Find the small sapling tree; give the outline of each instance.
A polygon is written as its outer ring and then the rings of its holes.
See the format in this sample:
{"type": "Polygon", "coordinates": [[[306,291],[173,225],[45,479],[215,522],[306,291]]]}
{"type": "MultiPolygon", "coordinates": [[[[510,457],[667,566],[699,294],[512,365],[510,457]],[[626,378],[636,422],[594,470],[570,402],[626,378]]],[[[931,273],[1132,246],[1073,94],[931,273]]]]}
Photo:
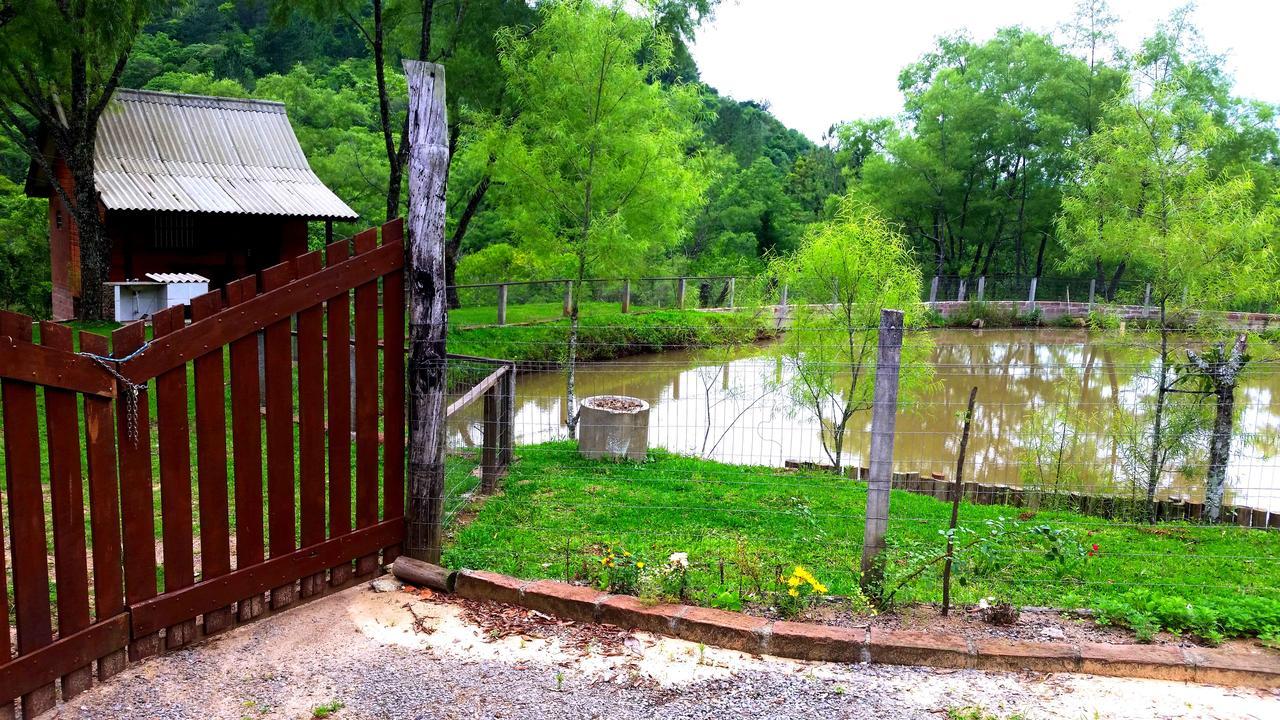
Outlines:
{"type": "Polygon", "coordinates": [[[872,409],[880,314],[883,309],[902,309],[906,328],[900,372],[900,402],[909,402],[911,396],[931,381],[932,371],[927,359],[931,346],[927,336],[909,331],[922,325],[921,274],[905,239],[889,222],[855,198],[844,199],[834,219],[811,226],[794,255],[773,261],[773,273],[800,297],[829,299],[827,303],[797,307],[794,323],[779,348],[788,371],[783,381],[797,406],[812,414],[822,426],[821,441],[826,456],[839,473],[844,463],[844,444],[853,418],[872,409]]]}

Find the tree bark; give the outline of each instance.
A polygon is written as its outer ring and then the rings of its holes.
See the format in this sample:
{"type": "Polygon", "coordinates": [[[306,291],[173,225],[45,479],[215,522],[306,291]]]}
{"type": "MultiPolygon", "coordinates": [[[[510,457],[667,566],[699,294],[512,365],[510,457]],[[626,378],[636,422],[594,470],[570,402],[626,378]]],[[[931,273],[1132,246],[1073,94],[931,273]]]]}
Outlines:
{"type": "Polygon", "coordinates": [[[954,532],[958,523],[958,512],[963,489],[963,471],[978,386],[973,386],[969,395],[963,426],[961,442],[959,448],[955,477],[952,493],[952,506],[946,545],[942,582],[942,600],[941,615],[948,616],[950,603],[950,583],[954,549],[954,532]]]}
{"type": "Polygon", "coordinates": [[[1160,312],[1160,347],[1158,379],[1155,410],[1149,459],[1146,495],[1149,523],[1155,523],[1156,519],[1155,495],[1160,479],[1162,467],[1161,456],[1163,437],[1163,418],[1168,391],[1168,331],[1166,322],[1165,303],[1162,297],[1160,312]]]}
{"type": "Polygon", "coordinates": [[[1206,482],[1204,515],[1212,522],[1220,520],[1234,430],[1235,392],[1241,372],[1248,360],[1245,353],[1247,336],[1241,333],[1236,339],[1232,349],[1229,354],[1223,344],[1217,344],[1215,356],[1206,357],[1192,350],[1187,351],[1190,364],[1209,381],[1216,399],[1215,415],[1210,445],[1206,482]]]}
{"type": "Polygon", "coordinates": [[[462,242],[471,222],[478,211],[491,184],[492,176],[492,168],[496,158],[491,155],[484,175],[471,194],[446,245],[445,269],[446,275],[448,308],[453,309],[460,308],[460,301],[456,287],[456,270],[462,242]]]}

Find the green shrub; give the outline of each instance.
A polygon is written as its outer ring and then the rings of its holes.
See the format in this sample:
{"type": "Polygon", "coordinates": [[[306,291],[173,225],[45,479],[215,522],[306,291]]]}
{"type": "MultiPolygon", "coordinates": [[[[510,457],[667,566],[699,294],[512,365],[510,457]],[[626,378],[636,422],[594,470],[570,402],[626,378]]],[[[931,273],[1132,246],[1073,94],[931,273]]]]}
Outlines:
{"type": "Polygon", "coordinates": [[[1255,636],[1272,640],[1280,638],[1280,601],[1269,598],[1243,596],[1221,597],[1206,597],[1193,601],[1178,595],[1168,595],[1147,589],[1135,589],[1119,596],[1101,597],[1094,602],[1098,623],[1130,627],[1143,642],[1150,641],[1156,633],[1163,631],[1179,634],[1188,633],[1215,644],[1226,638],[1255,636]]]}

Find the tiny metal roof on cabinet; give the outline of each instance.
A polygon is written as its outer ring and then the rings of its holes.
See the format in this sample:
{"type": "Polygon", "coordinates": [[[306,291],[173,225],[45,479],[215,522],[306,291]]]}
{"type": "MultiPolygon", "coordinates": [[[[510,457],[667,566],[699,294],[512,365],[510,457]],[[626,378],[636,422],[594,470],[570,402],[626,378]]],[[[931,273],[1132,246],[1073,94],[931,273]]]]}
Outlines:
{"type": "Polygon", "coordinates": [[[278,102],[199,96],[125,89],[117,90],[99,122],[95,161],[95,178],[103,205],[110,210],[201,212],[282,216],[350,220],[358,215],[320,181],[311,169],[288,120],[284,104],[278,102]]]}

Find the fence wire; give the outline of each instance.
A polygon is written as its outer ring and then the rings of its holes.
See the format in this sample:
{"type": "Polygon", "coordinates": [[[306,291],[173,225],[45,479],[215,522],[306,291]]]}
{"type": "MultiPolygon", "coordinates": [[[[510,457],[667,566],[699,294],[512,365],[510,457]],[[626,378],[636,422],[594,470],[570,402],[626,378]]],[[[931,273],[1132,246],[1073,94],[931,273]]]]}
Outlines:
{"type": "MultiPolygon", "coordinates": [[[[908,331],[905,345],[924,349],[904,353],[902,394],[894,438],[893,483],[883,587],[895,602],[940,601],[940,556],[949,532],[956,540],[959,602],[992,598],[1017,604],[1056,607],[1103,607],[1140,596],[1225,605],[1241,598],[1280,603],[1280,366],[1260,350],[1248,364],[1235,391],[1221,517],[1212,523],[1206,512],[1216,400],[1185,374],[1186,348],[1205,350],[1213,338],[1174,333],[1166,365],[1168,391],[1157,405],[1159,333],[1129,329],[1019,328],[981,331],[946,329],[908,331]],[[965,400],[974,386],[979,390],[961,488],[953,488],[965,400]],[[948,530],[952,492],[961,493],[958,529],[948,530]]],[[[778,332],[770,313],[746,310],[731,316],[768,331],[749,339],[725,330],[726,346],[706,347],[701,325],[662,326],[655,341],[635,343],[633,322],[600,323],[574,370],[575,401],[599,395],[635,397],[647,403],[647,431],[622,437],[647,441],[645,462],[587,459],[570,431],[564,327],[510,328],[502,347],[528,359],[518,376],[514,421],[515,459],[499,493],[454,516],[446,557],[452,564],[608,585],[612,557],[620,553],[663,567],[686,554],[690,569],[684,595],[704,603],[769,605],[796,564],[808,569],[841,601],[865,603],[858,570],[863,537],[872,399],[864,377],[875,373],[873,348],[852,391],[845,335],[821,335],[799,348],[778,332]],[[817,399],[803,381],[806,372],[826,379],[817,399]]],[[[480,411],[474,406],[451,418],[450,463],[464,468],[479,452],[480,411]]]]}

